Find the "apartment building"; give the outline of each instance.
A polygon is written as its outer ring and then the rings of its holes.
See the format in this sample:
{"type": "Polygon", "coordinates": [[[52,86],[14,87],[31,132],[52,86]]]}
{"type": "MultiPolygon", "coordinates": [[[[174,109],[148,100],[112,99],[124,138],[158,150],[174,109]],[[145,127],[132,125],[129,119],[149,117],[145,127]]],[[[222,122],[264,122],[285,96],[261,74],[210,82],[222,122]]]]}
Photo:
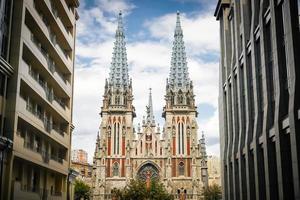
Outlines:
{"type": "Polygon", "coordinates": [[[88,153],[85,151],[81,149],[75,149],[71,151],[71,161],[77,163],[88,163],[88,153]]]}
{"type": "Polygon", "coordinates": [[[12,16],[11,37],[9,61],[14,71],[13,75],[8,81],[6,107],[6,118],[4,127],[7,137],[13,141],[12,153],[8,162],[9,168],[5,174],[5,186],[3,194],[3,199],[67,199],[67,184],[70,162],[70,154],[72,126],[72,107],[74,60],[77,13],[76,9],[79,5],[78,0],[11,0],[12,16]]]}
{"type": "Polygon", "coordinates": [[[223,199],[274,200],[278,199],[283,200],[300,199],[300,187],[299,183],[300,169],[300,70],[300,52],[299,13],[297,0],[218,0],[215,16],[220,23],[220,44],[221,49],[219,95],[221,154],[223,199]]]}
{"type": "Polygon", "coordinates": [[[6,173],[8,166],[8,157],[10,156],[12,148],[12,140],[8,137],[4,131],[4,122],[6,118],[5,115],[5,109],[7,101],[6,102],[7,83],[8,79],[12,76],[13,72],[13,68],[9,63],[9,49],[11,18],[11,4],[9,0],[0,1],[0,19],[1,23],[0,30],[0,199],[2,199],[3,193],[3,188],[5,184],[4,175],[6,173]]]}

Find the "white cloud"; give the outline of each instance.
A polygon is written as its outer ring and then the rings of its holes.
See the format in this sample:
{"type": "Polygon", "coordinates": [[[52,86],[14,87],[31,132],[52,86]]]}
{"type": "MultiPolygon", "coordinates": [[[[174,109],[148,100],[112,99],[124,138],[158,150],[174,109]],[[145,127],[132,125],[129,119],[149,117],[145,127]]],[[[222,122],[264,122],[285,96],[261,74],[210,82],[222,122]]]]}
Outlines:
{"type": "MultiPolygon", "coordinates": [[[[78,34],[76,54],[77,54],[77,61],[75,71],[74,102],[74,122],[75,128],[73,138],[73,148],[81,148],[88,151],[90,162],[94,152],[96,135],[101,121],[99,114],[102,103],[102,96],[104,92],[104,86],[105,78],[108,78],[114,39],[114,32],[116,28],[116,19],[111,17],[115,15],[116,8],[124,10],[129,14],[135,6],[125,1],[120,1],[98,0],[98,6],[88,9],[80,8],[80,18],[78,24],[78,34]]],[[[145,113],[145,106],[148,100],[148,88],[152,87],[153,91],[152,93],[156,120],[162,126],[164,121],[161,117],[162,109],[164,105],[165,83],[169,73],[172,44],[176,15],[174,14],[167,14],[154,19],[150,19],[145,22],[146,31],[150,32],[152,37],[147,40],[136,41],[127,43],[127,47],[128,61],[130,69],[129,73],[133,80],[134,106],[136,107],[137,117],[134,121],[135,126],[141,121],[142,117],[145,113]]],[[[195,14],[190,16],[183,14],[182,19],[182,24],[187,51],[189,72],[194,84],[194,91],[197,103],[208,103],[217,109],[218,85],[218,62],[206,62],[201,59],[201,55],[210,52],[214,52],[218,51],[218,46],[219,33],[217,25],[211,14],[195,14]]],[[[203,130],[207,138],[211,137],[218,138],[218,114],[217,110],[212,117],[199,123],[199,132],[203,130]]],[[[208,146],[207,150],[209,154],[217,155],[220,147],[218,145],[208,146]]]]}

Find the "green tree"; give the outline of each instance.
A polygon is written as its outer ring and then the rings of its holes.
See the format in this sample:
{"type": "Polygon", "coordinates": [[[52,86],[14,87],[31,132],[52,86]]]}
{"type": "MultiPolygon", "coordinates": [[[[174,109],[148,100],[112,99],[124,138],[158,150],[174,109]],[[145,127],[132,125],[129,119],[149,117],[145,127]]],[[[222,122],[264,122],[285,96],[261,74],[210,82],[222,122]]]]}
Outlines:
{"type": "Polygon", "coordinates": [[[210,186],[209,185],[206,189],[205,188],[203,192],[204,198],[206,200],[220,200],[222,196],[222,194],[221,187],[215,184],[214,184],[210,186]]]}
{"type": "Polygon", "coordinates": [[[75,189],[74,187],[75,193],[75,200],[79,200],[83,199],[86,200],[90,199],[90,196],[91,190],[89,186],[87,184],[80,180],[76,180],[75,183],[75,189]]]}
{"type": "Polygon", "coordinates": [[[165,189],[163,184],[156,181],[152,181],[149,189],[146,188],[146,184],[142,181],[132,180],[128,186],[127,186],[123,189],[113,189],[112,192],[112,196],[117,200],[168,200],[173,200],[173,196],[167,193],[165,189]]]}

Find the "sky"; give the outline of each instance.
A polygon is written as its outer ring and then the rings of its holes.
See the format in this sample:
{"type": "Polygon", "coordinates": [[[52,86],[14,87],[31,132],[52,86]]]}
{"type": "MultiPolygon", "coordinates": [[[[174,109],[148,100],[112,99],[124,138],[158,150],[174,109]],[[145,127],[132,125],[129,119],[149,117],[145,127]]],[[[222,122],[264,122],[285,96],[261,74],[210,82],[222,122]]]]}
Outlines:
{"type": "Polygon", "coordinates": [[[94,154],[96,139],[101,120],[100,114],[104,89],[105,78],[108,78],[113,49],[114,37],[117,26],[117,14],[121,10],[123,14],[129,70],[129,75],[132,79],[133,85],[134,104],[137,116],[134,120],[134,128],[141,122],[146,110],[150,86],[152,88],[153,106],[156,121],[163,130],[164,120],[161,116],[163,107],[165,103],[164,99],[166,83],[169,73],[177,10],[181,13],[181,23],[183,31],[190,78],[193,82],[198,113],[198,138],[203,132],[206,138],[207,150],[208,155],[219,155],[218,95],[219,39],[219,24],[213,15],[218,0],[80,0],[78,11],[80,17],[77,23],[77,29],[74,88],[73,123],[75,127],[72,137],[72,149],[83,149],[88,152],[88,159],[90,163],[94,154]]]}

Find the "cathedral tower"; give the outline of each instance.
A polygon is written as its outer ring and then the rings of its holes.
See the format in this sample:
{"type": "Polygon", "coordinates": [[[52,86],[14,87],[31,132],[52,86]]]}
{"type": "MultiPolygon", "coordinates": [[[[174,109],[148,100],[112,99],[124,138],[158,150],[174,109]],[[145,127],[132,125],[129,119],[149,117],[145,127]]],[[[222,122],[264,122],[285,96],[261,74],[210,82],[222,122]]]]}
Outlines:
{"type": "MultiPolygon", "coordinates": [[[[198,127],[196,122],[197,112],[197,108],[195,105],[195,96],[193,92],[193,85],[188,73],[187,60],[183,38],[183,33],[180,21],[180,14],[178,11],[172,52],[170,73],[166,85],[166,94],[165,96],[166,104],[163,110],[163,116],[166,121],[164,130],[167,144],[170,148],[170,152],[168,156],[167,171],[167,175],[170,180],[173,180],[173,184],[172,188],[178,190],[179,194],[181,188],[187,192],[185,189],[189,190],[188,193],[192,193],[194,195],[199,194],[199,185],[201,185],[204,180],[201,171],[206,168],[206,163],[203,157],[203,162],[201,162],[201,156],[198,143],[197,132],[198,127]],[[185,177],[186,182],[180,179],[180,177],[185,177]],[[174,179],[180,180],[177,184],[174,179]]],[[[207,176],[204,173],[203,176],[207,176]]]]}
{"type": "Polygon", "coordinates": [[[125,38],[122,20],[122,15],[120,11],[118,18],[118,24],[116,32],[112,60],[110,70],[109,78],[105,83],[105,87],[103,99],[103,104],[100,115],[101,115],[102,119],[99,132],[101,133],[97,140],[94,161],[94,199],[103,199],[105,194],[111,192],[106,190],[115,186],[124,186],[131,172],[130,168],[129,151],[129,144],[133,137],[133,128],[132,123],[135,116],[135,110],[132,104],[133,99],[132,90],[132,84],[128,74],[128,70],[127,57],[125,43],[125,38]]]}

